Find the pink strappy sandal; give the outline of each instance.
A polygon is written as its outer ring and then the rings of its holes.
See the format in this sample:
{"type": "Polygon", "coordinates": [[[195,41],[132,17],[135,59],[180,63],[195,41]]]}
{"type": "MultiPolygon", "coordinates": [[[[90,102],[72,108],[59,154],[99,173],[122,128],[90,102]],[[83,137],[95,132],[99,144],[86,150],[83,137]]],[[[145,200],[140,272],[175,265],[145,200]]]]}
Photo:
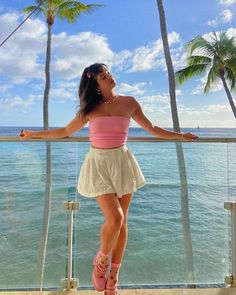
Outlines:
{"type": "MultiPolygon", "coordinates": [[[[117,295],[118,293],[118,281],[116,281],[115,280],[114,285],[110,286],[107,284],[106,283],[104,295],[117,295]]],[[[118,270],[120,268],[121,264],[119,264],[111,263],[111,268],[114,268],[118,270]]]]}
{"type": "Polygon", "coordinates": [[[110,256],[108,255],[110,254],[106,255],[104,254],[99,250],[96,255],[93,261],[94,268],[92,274],[92,282],[94,287],[96,291],[101,292],[105,290],[106,283],[107,277],[106,279],[106,274],[109,264],[105,265],[105,264],[102,260],[101,263],[98,263],[98,260],[99,256],[106,257],[110,256]],[[95,269],[100,275],[98,278],[95,274],[95,269]]]}

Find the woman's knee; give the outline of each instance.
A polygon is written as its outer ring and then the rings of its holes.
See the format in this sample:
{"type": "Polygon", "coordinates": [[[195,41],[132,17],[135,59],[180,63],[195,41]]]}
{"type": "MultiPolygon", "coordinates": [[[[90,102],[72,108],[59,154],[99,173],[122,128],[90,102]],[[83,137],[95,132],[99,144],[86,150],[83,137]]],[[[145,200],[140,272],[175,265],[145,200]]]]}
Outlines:
{"type": "Polygon", "coordinates": [[[115,213],[117,214],[113,214],[113,215],[110,219],[106,221],[106,224],[114,231],[119,231],[123,225],[124,221],[124,216],[123,212],[118,211],[118,212],[115,213]]]}
{"type": "Polygon", "coordinates": [[[127,230],[128,229],[128,225],[127,218],[124,216],[123,222],[121,228],[123,230],[127,230]]]}

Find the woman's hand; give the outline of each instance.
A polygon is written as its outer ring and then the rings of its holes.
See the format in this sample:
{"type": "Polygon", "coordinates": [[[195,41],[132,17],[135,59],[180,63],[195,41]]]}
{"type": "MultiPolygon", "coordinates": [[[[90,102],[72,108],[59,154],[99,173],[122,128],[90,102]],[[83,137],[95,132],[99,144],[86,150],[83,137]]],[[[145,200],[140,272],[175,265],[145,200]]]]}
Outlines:
{"type": "Polygon", "coordinates": [[[182,133],[182,137],[178,140],[188,141],[192,141],[199,138],[197,135],[190,133],[182,133]]]}
{"type": "Polygon", "coordinates": [[[33,133],[35,133],[31,130],[21,130],[21,131],[19,135],[20,139],[26,139],[33,138],[33,133]]]}

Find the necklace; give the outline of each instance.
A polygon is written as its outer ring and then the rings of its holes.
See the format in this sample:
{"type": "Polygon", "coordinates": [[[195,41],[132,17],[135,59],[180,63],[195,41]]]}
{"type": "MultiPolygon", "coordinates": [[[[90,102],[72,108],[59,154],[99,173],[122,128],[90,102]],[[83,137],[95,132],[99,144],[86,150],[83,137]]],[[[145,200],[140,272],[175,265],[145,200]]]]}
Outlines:
{"type": "Polygon", "coordinates": [[[115,96],[111,99],[107,101],[101,101],[101,103],[107,104],[111,104],[112,103],[116,100],[119,100],[119,96],[117,95],[115,96]]]}

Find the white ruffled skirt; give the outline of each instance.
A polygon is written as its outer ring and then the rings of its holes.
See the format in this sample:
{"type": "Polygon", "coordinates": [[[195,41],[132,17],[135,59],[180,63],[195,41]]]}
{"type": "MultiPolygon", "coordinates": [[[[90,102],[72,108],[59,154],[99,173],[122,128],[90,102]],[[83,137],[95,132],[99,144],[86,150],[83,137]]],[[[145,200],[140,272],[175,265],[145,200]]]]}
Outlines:
{"type": "Polygon", "coordinates": [[[77,187],[79,194],[85,197],[91,197],[91,198],[107,194],[114,193],[119,198],[126,194],[134,192],[139,188],[145,185],[146,181],[143,175],[138,163],[133,154],[126,145],[122,146],[122,147],[110,149],[101,149],[90,147],[90,149],[86,156],[81,168],[77,187]]]}

